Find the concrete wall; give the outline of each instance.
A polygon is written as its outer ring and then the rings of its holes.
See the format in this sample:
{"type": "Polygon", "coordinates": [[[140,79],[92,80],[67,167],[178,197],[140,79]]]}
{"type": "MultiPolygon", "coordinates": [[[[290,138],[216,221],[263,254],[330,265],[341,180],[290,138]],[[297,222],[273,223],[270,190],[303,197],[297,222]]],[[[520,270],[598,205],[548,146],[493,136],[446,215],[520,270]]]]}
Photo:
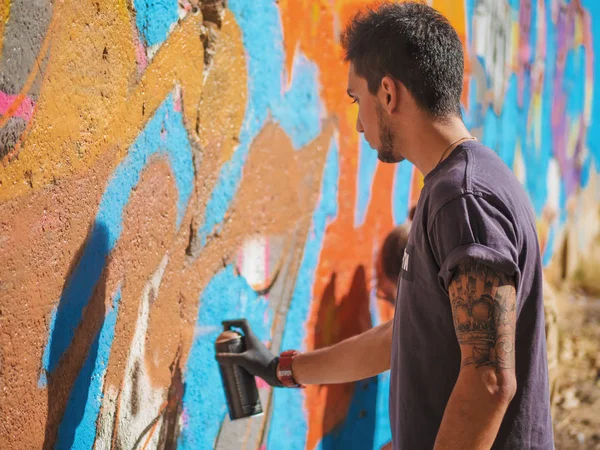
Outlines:
{"type": "MultiPolygon", "coordinates": [[[[387,404],[388,374],[354,384],[272,392],[259,384],[266,415],[230,424],[212,345],[224,318],[247,317],[258,334],[277,351],[284,348],[311,349],[332,344],[387,320],[393,312],[373,295],[374,257],[385,234],[405,217],[417,198],[423,181],[410,164],[382,165],[354,128],[356,109],[345,95],[346,71],[336,37],[344,24],[365,0],[229,0],[227,10],[218,1],[164,0],[0,0],[0,13],[0,359],[0,449],[150,449],[378,449],[390,439],[387,404]]],[[[481,141],[497,150],[527,188],[539,220],[539,232],[546,265],[560,260],[563,274],[576,270],[598,231],[598,197],[600,91],[594,84],[600,45],[600,4],[595,0],[434,0],[430,3],[448,15],[463,39],[468,56],[463,102],[466,122],[481,141]]]]}

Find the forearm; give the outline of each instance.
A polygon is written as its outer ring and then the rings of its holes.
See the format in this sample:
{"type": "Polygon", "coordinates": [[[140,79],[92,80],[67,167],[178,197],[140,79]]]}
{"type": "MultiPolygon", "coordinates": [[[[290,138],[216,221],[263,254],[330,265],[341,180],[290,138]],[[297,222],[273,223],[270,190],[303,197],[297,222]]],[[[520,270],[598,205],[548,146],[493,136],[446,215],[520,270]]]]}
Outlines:
{"type": "Polygon", "coordinates": [[[488,450],[492,447],[507,408],[514,394],[515,387],[513,382],[501,378],[503,374],[498,374],[493,367],[482,367],[477,369],[473,366],[468,366],[462,370],[447,404],[435,444],[434,450],[462,449],[483,450],[488,450]]]}
{"type": "Polygon", "coordinates": [[[356,381],[376,375],[390,369],[391,342],[392,338],[392,320],[332,346],[300,354],[295,357],[292,366],[293,376],[298,383],[305,384],[332,384],[356,381]]]}

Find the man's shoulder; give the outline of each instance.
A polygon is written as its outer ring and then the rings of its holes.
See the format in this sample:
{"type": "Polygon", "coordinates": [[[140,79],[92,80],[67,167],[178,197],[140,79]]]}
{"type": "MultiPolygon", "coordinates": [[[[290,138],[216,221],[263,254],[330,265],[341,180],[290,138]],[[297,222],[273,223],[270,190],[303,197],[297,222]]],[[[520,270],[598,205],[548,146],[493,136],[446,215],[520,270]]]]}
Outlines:
{"type": "Polygon", "coordinates": [[[515,194],[525,200],[527,198],[524,190],[510,169],[504,162],[493,150],[478,142],[469,142],[462,145],[460,150],[451,156],[446,163],[429,181],[424,197],[424,201],[427,205],[427,214],[434,217],[440,209],[461,197],[468,196],[493,205],[502,210],[511,210],[510,203],[514,201],[515,194]]]}
{"type": "Polygon", "coordinates": [[[442,161],[434,174],[426,178],[423,193],[423,202],[427,204],[428,215],[433,216],[442,207],[451,201],[469,192],[469,187],[468,173],[471,162],[466,148],[461,148],[454,151],[446,160],[442,161]]]}

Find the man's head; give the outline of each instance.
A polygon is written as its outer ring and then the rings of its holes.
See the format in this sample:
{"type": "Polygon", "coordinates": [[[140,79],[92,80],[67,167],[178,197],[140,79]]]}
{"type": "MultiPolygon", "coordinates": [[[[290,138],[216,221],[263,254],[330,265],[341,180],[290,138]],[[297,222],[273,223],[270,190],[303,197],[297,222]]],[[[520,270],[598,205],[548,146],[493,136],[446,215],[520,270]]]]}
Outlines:
{"type": "Polygon", "coordinates": [[[363,132],[370,145],[377,150],[379,159],[384,162],[399,162],[405,158],[402,151],[409,134],[415,132],[415,121],[422,119],[444,121],[451,117],[461,117],[460,100],[463,83],[464,60],[462,43],[456,32],[447,20],[433,8],[420,3],[410,2],[406,3],[386,3],[359,13],[351,20],[341,38],[345,53],[345,60],[350,62],[348,93],[360,106],[356,125],[358,132],[363,132]]]}
{"type": "Polygon", "coordinates": [[[408,241],[408,236],[410,228],[409,224],[404,224],[397,227],[388,234],[383,243],[376,265],[376,274],[377,280],[376,293],[377,297],[395,303],[396,289],[398,280],[402,267],[402,262],[404,255],[404,251],[408,241]]]}

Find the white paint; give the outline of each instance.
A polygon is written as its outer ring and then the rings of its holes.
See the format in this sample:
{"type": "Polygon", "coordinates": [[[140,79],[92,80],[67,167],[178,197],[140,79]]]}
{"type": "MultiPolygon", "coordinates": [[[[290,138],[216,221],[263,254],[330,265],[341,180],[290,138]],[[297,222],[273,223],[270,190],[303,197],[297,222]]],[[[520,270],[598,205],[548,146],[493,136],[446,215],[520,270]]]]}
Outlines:
{"type": "Polygon", "coordinates": [[[548,192],[546,205],[556,213],[560,210],[560,193],[561,179],[560,168],[556,159],[552,157],[549,161],[548,165],[547,174],[547,192],[548,192]]]}
{"type": "Polygon", "coordinates": [[[506,0],[479,0],[474,10],[473,25],[473,48],[476,55],[483,60],[486,74],[489,80],[489,89],[492,103],[496,112],[499,113],[502,109],[509,78],[512,72],[512,66],[514,62],[513,42],[513,27],[512,10],[506,0]]]}
{"type": "Polygon", "coordinates": [[[101,413],[98,422],[98,427],[96,439],[94,447],[95,450],[110,450],[111,446],[114,418],[116,411],[118,392],[117,386],[111,385],[105,390],[104,394],[101,413]]]}
{"type": "Polygon", "coordinates": [[[204,325],[199,325],[195,327],[194,332],[194,340],[201,338],[204,336],[223,330],[220,326],[218,326],[210,325],[212,326],[204,325]]]}
{"type": "Polygon", "coordinates": [[[238,255],[238,269],[241,275],[245,278],[249,285],[256,290],[260,290],[268,281],[269,277],[268,252],[268,238],[265,236],[257,236],[245,241],[238,255]]]}
{"type": "MultiPolygon", "coordinates": [[[[113,425],[118,403],[118,432],[116,438],[121,448],[134,449],[134,445],[146,428],[160,413],[160,408],[166,399],[167,389],[154,387],[146,370],[145,363],[146,338],[148,329],[151,304],[153,299],[158,297],[160,284],[169,259],[166,254],[143,290],[130,351],[125,371],[123,385],[119,398],[116,386],[110,386],[103,399],[102,410],[99,420],[99,431],[94,448],[100,450],[112,448],[113,425]],[[133,382],[136,365],[140,368],[137,377],[137,393],[134,393],[134,387],[133,382]],[[138,400],[138,410],[135,415],[131,407],[134,394],[138,400]]],[[[147,450],[156,449],[158,444],[160,423],[158,423],[157,428],[147,446],[147,450]]],[[[144,445],[151,431],[147,430],[138,444],[139,449],[144,445]]]]}
{"type": "Polygon", "coordinates": [[[526,180],[526,168],[523,160],[520,141],[518,141],[516,146],[515,153],[513,168],[516,177],[524,187],[526,180]]]}

